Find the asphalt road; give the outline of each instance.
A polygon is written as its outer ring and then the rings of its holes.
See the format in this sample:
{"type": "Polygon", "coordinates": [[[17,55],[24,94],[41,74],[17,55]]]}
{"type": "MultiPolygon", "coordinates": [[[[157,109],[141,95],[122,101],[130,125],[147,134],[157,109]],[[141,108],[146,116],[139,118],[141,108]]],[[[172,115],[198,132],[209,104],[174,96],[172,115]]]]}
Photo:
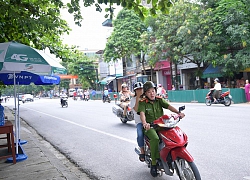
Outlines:
{"type": "MultiPolygon", "coordinates": [[[[172,177],[164,175],[156,178],[151,177],[146,164],[140,162],[134,150],[136,146],[136,131],[134,121],[123,124],[112,112],[112,106],[115,102],[107,103],[103,103],[100,101],[75,101],[69,99],[69,108],[62,108],[59,103],[59,99],[40,99],[20,105],[20,116],[40,134],[70,159],[83,169],[83,170],[97,179],[128,180],[144,180],[153,179],[178,180],[176,176],[172,177]]],[[[187,115],[179,124],[180,128],[185,131],[189,138],[188,150],[194,158],[203,180],[241,180],[250,179],[250,168],[249,153],[250,145],[249,141],[250,131],[250,122],[249,114],[250,104],[234,104],[229,107],[221,105],[213,105],[209,107],[204,104],[180,103],[170,103],[176,107],[185,105],[187,109],[183,112],[187,115]]],[[[11,99],[7,104],[11,107],[15,106],[11,99]]]]}

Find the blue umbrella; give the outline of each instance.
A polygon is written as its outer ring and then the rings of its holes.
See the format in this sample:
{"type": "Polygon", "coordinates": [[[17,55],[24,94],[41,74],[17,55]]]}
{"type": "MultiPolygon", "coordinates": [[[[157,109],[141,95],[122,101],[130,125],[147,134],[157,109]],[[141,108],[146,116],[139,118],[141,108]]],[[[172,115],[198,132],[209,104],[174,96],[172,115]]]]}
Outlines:
{"type": "Polygon", "coordinates": [[[52,84],[58,85],[60,82],[60,78],[59,76],[39,75],[24,71],[19,72],[21,73],[16,73],[0,72],[0,81],[1,81],[6,85],[15,85],[14,82],[14,75],[15,77],[15,83],[19,85],[28,85],[32,83],[33,83],[36,85],[54,85],[52,84]]]}
{"type": "MultiPolygon", "coordinates": [[[[51,85],[56,84],[56,85],[60,83],[60,76],[40,75],[25,71],[18,72],[16,73],[5,71],[0,71],[0,81],[1,81],[6,85],[14,85],[14,87],[17,85],[28,85],[32,83],[34,83],[36,85],[51,85]]],[[[19,110],[19,105],[18,108],[18,119],[16,116],[16,98],[15,101],[15,119],[16,139],[16,155],[17,153],[16,160],[17,162],[20,161],[27,159],[27,156],[21,146],[20,135],[20,129],[19,110]],[[22,151],[22,153],[18,153],[18,147],[20,147],[22,151]]],[[[13,159],[8,157],[7,162],[13,162],[13,159]]],[[[25,143],[27,142],[22,141],[25,143]]]]}

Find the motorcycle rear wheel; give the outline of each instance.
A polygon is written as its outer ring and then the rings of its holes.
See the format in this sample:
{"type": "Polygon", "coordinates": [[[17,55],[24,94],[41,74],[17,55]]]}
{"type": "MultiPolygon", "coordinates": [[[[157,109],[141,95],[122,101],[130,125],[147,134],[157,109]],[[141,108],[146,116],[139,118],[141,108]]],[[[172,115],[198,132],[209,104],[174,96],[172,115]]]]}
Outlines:
{"type": "Polygon", "coordinates": [[[194,162],[189,162],[184,159],[179,159],[175,161],[176,169],[177,174],[180,180],[201,180],[201,177],[197,167],[196,166],[194,162]]]}
{"type": "Polygon", "coordinates": [[[230,106],[231,104],[231,99],[229,97],[225,97],[224,100],[224,105],[226,106],[230,106]]]}
{"type": "Polygon", "coordinates": [[[207,106],[211,106],[212,102],[211,99],[205,99],[205,103],[207,106]]]}

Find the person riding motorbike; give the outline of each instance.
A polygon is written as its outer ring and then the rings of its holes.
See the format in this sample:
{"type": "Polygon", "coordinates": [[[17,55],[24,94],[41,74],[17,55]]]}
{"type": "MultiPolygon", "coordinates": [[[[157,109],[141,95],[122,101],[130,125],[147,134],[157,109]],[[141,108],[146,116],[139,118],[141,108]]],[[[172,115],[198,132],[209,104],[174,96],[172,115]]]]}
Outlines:
{"type": "Polygon", "coordinates": [[[213,93],[212,95],[214,99],[215,104],[216,103],[218,98],[220,97],[221,89],[221,85],[218,78],[215,78],[214,80],[215,86],[214,84],[214,88],[212,88],[209,90],[214,92],[213,93]]]}
{"type": "Polygon", "coordinates": [[[134,85],[134,93],[135,93],[134,97],[132,97],[130,102],[130,106],[132,109],[134,115],[134,119],[136,124],[137,132],[137,143],[140,148],[139,160],[142,162],[146,161],[145,160],[144,142],[143,126],[141,121],[140,118],[140,117],[137,113],[139,102],[140,98],[141,99],[143,92],[143,84],[140,82],[136,82],[134,85]]]}
{"type": "Polygon", "coordinates": [[[62,89],[60,96],[61,105],[63,102],[63,98],[66,98],[64,97],[68,98],[68,97],[64,91],[62,89]]]}
{"type": "Polygon", "coordinates": [[[127,111],[127,107],[129,104],[130,100],[130,96],[134,97],[132,96],[134,96],[134,92],[133,94],[130,90],[129,91],[127,86],[126,84],[122,84],[121,87],[122,91],[121,89],[120,96],[120,103],[121,101],[120,105],[123,109],[123,115],[125,118],[127,111]]]}
{"type": "Polygon", "coordinates": [[[105,98],[109,95],[109,91],[108,90],[106,86],[103,92],[103,102],[105,98]]]}
{"type": "Polygon", "coordinates": [[[182,118],[186,115],[183,113],[179,113],[179,111],[168,103],[168,102],[161,97],[155,95],[157,90],[156,87],[154,83],[150,81],[148,81],[143,84],[143,89],[145,97],[141,100],[140,100],[137,112],[138,113],[140,114],[140,118],[142,122],[144,129],[144,134],[149,137],[150,141],[150,146],[152,162],[151,163],[150,172],[153,177],[157,177],[157,168],[156,164],[158,159],[160,158],[159,149],[159,138],[155,129],[151,128],[150,127],[150,123],[162,116],[164,113],[163,108],[168,109],[173,112],[180,115],[181,119],[182,118]]]}

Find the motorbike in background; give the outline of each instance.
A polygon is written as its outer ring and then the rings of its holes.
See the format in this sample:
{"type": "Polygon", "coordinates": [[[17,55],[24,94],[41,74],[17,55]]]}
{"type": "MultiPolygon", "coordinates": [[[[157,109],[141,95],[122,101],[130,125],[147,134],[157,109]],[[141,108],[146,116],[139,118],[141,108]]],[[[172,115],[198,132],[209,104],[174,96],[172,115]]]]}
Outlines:
{"type": "Polygon", "coordinates": [[[84,99],[82,100],[87,101],[90,99],[89,95],[85,95],[84,99]]]}
{"type": "Polygon", "coordinates": [[[220,96],[215,103],[214,100],[213,96],[214,90],[210,90],[207,94],[206,96],[205,103],[207,106],[211,106],[213,104],[224,104],[226,106],[230,106],[232,102],[232,96],[230,94],[230,90],[229,90],[225,92],[220,94],[220,96]]]}
{"type": "Polygon", "coordinates": [[[106,95],[108,96],[104,96],[103,99],[103,103],[107,102],[110,103],[111,102],[111,98],[110,95],[106,95]]]}
{"type": "MultiPolygon", "coordinates": [[[[162,176],[164,172],[166,175],[173,176],[175,172],[178,176],[180,180],[201,180],[201,177],[197,167],[196,166],[193,158],[186,148],[188,144],[188,138],[186,134],[176,125],[180,122],[180,116],[172,114],[173,115],[164,115],[154,121],[150,124],[151,128],[157,129],[157,132],[160,139],[159,146],[160,158],[157,162],[157,168],[158,176],[162,176]]],[[[145,162],[148,166],[149,169],[151,165],[151,161],[150,141],[148,137],[144,135],[144,139],[145,145],[144,144],[145,156],[145,162]]],[[[139,155],[141,153],[139,148],[135,148],[135,152],[139,155]]],[[[185,105],[179,108],[179,113],[185,109],[185,105]]]]}
{"type": "MultiPolygon", "coordinates": [[[[122,107],[120,102],[116,103],[112,108],[112,112],[119,118],[120,118],[121,122],[123,123],[127,123],[127,121],[133,121],[134,119],[134,115],[132,109],[128,104],[126,114],[124,117],[123,113],[124,109],[122,107]]],[[[125,100],[127,101],[130,99],[125,100]]]]}
{"type": "Polygon", "coordinates": [[[68,107],[68,97],[61,97],[61,106],[64,107],[68,107]]]}

